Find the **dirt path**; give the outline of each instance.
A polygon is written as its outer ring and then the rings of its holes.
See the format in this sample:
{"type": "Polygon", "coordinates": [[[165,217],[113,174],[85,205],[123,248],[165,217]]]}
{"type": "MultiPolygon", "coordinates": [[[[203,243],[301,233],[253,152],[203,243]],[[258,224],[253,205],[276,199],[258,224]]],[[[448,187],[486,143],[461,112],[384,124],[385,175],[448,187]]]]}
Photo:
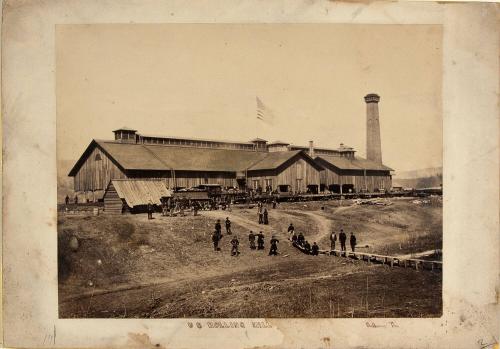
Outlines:
{"type": "Polygon", "coordinates": [[[318,231],[310,238],[307,239],[313,242],[315,241],[318,242],[325,237],[329,236],[331,229],[331,224],[330,220],[323,216],[317,213],[309,211],[303,211],[301,212],[309,216],[314,220],[315,224],[318,228],[318,231]]]}
{"type": "Polygon", "coordinates": [[[230,217],[231,222],[239,225],[243,227],[249,231],[251,230],[257,232],[264,229],[262,227],[270,227],[268,226],[259,225],[258,223],[251,220],[232,213],[232,212],[217,210],[212,211],[208,211],[204,212],[204,215],[217,219],[221,219],[221,224],[224,232],[224,222],[226,217],[230,217]]]}

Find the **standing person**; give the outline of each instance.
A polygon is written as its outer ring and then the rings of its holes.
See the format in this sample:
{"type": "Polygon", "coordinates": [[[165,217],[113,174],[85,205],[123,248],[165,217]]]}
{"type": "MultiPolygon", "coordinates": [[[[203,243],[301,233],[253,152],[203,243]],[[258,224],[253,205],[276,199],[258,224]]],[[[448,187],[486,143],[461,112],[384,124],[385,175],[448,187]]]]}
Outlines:
{"type": "Polygon", "coordinates": [[[65,205],[67,206],[69,204],[69,200],[70,200],[68,195],[66,195],[65,200],[65,205]]]}
{"type": "Polygon", "coordinates": [[[330,236],[331,246],[331,251],[335,250],[336,245],[337,237],[336,233],[333,231],[330,236]]]}
{"type": "Polygon", "coordinates": [[[254,231],[250,231],[249,237],[250,249],[256,249],[255,241],[256,235],[252,232],[254,231]]]}
{"type": "Polygon", "coordinates": [[[152,215],[153,213],[153,206],[150,200],[147,205],[148,219],[149,220],[153,219],[152,215]]]}
{"type": "Polygon", "coordinates": [[[263,224],[264,220],[263,218],[263,214],[262,207],[259,207],[259,219],[258,223],[261,224],[263,224]]]}
{"type": "Polygon", "coordinates": [[[297,237],[297,236],[294,232],[291,237],[291,239],[292,243],[296,243],[298,238],[297,237]]]}
{"type": "Polygon", "coordinates": [[[273,209],[276,209],[277,205],[277,203],[276,199],[273,199],[272,206],[273,209]]]}
{"type": "Polygon", "coordinates": [[[225,224],[226,230],[227,235],[232,234],[231,227],[231,222],[227,216],[226,218],[225,224]]]}
{"type": "Polygon", "coordinates": [[[315,241],[312,246],[312,255],[317,256],[319,253],[319,247],[315,241]]]}
{"type": "Polygon", "coordinates": [[[220,220],[218,219],[215,225],[215,230],[219,238],[219,241],[222,237],[221,230],[221,227],[220,220]]]}
{"type": "Polygon", "coordinates": [[[232,240],[231,241],[232,248],[231,251],[231,256],[238,256],[239,254],[238,248],[239,244],[239,242],[237,236],[234,236],[232,240]]]}
{"type": "Polygon", "coordinates": [[[346,251],[346,239],[347,239],[346,235],[341,228],[339,235],[339,239],[341,246],[341,251],[346,251]]]}
{"type": "Polygon", "coordinates": [[[263,222],[266,226],[267,225],[269,224],[268,217],[268,213],[267,208],[264,208],[263,215],[263,222]]]}
{"type": "Polygon", "coordinates": [[[278,254],[278,250],[277,243],[279,243],[279,240],[273,235],[270,241],[270,246],[271,244],[269,255],[276,255],[278,254]]]}
{"type": "Polygon", "coordinates": [[[290,235],[294,235],[294,231],[295,227],[294,229],[293,223],[290,223],[290,224],[288,228],[288,232],[290,235]]]}
{"type": "Polygon", "coordinates": [[[78,196],[75,194],[74,200],[74,204],[78,204],[78,196]]]}
{"type": "Polygon", "coordinates": [[[350,237],[350,245],[353,253],[354,251],[355,253],[356,239],[356,238],[352,231],[350,237]]]}
{"type": "Polygon", "coordinates": [[[220,238],[218,232],[216,231],[215,230],[212,234],[212,240],[214,247],[214,251],[220,251],[220,248],[218,246],[220,238]]]}
{"type": "Polygon", "coordinates": [[[257,238],[258,250],[260,250],[264,249],[264,235],[261,230],[257,236],[257,238]]]}

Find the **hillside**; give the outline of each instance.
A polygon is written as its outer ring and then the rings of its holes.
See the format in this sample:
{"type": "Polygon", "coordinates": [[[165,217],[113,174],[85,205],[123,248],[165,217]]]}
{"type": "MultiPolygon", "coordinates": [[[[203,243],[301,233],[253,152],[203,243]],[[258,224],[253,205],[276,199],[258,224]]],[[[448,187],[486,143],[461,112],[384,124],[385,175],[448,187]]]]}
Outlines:
{"type": "Polygon", "coordinates": [[[393,186],[397,186],[420,189],[422,188],[437,187],[442,186],[442,166],[437,168],[429,168],[417,170],[397,172],[393,177],[393,186]]]}
{"type": "Polygon", "coordinates": [[[303,254],[287,242],[286,228],[290,222],[312,242],[317,241],[321,249],[329,247],[328,234],[341,228],[357,235],[360,250],[397,255],[442,248],[442,212],[440,200],[435,200],[425,204],[416,204],[410,199],[397,199],[389,206],[354,205],[347,201],[342,204],[337,201],[281,204],[278,209],[270,210],[270,225],[258,225],[255,209],[235,208],[231,211],[201,211],[199,216],[165,217],[156,214],[155,219],[148,221],[145,215],[104,216],[60,215],[58,221],[59,281],[60,318],[83,317],[146,317],[159,318],[200,317],[409,317],[439,316],[441,312],[441,273],[370,264],[359,260],[349,260],[327,255],[313,256],[303,254]],[[221,243],[222,252],[214,252],[210,237],[215,221],[230,216],[233,232],[239,236],[241,254],[237,257],[230,257],[230,236],[225,235],[221,243]],[[265,232],[265,251],[249,250],[247,237],[249,230],[265,232]],[[274,233],[279,240],[279,256],[268,257],[269,239],[274,233]],[[73,252],[68,246],[73,235],[79,239],[79,249],[73,252]]]}

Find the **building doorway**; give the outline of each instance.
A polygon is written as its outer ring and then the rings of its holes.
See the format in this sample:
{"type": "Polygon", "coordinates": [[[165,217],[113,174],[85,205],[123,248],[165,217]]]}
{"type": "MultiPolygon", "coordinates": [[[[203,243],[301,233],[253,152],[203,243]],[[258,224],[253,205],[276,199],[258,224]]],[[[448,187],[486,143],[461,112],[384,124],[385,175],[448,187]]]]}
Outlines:
{"type": "Polygon", "coordinates": [[[342,187],[342,193],[345,194],[349,193],[353,193],[355,192],[354,187],[354,185],[352,184],[343,184],[342,187]]]}
{"type": "Polygon", "coordinates": [[[307,185],[307,189],[308,193],[313,194],[318,194],[318,185],[307,185]]]}
{"type": "Polygon", "coordinates": [[[237,181],[238,188],[241,190],[245,190],[246,188],[246,179],[244,178],[238,178],[237,181]]]}
{"type": "Polygon", "coordinates": [[[331,184],[333,185],[329,185],[328,188],[332,193],[340,193],[340,185],[336,184],[331,184]]]}
{"type": "Polygon", "coordinates": [[[279,184],[278,189],[280,193],[285,193],[289,192],[289,185],[280,185],[279,184]]]}

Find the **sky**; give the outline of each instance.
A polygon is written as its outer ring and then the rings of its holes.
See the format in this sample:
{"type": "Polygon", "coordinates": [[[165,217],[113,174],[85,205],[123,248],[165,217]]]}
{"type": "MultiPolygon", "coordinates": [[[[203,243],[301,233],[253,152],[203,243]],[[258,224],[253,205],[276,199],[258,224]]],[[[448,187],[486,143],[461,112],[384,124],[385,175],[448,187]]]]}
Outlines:
{"type": "Polygon", "coordinates": [[[364,157],[366,153],[366,107],[363,97],[370,92],[382,96],[379,105],[383,162],[397,172],[442,166],[442,108],[441,101],[442,27],[435,25],[289,24],[101,24],[97,25],[61,25],[56,27],[57,156],[59,160],[77,160],[92,139],[113,139],[112,131],[123,126],[136,129],[144,134],[245,141],[258,137],[269,141],[278,140],[305,146],[313,139],[315,146],[336,148],[341,143],[354,147],[357,155],[364,157]],[[273,115],[272,124],[264,123],[257,118],[257,96],[265,106],[267,115],[273,115]]]}

